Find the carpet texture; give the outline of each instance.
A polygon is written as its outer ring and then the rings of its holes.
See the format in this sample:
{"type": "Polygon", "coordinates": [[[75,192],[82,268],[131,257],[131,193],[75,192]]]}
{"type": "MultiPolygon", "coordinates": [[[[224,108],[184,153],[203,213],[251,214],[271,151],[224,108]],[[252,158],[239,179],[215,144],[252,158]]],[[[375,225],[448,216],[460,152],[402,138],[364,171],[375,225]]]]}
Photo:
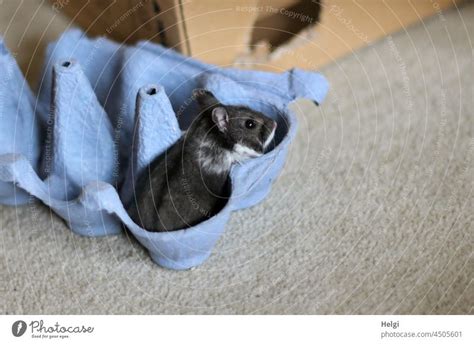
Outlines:
{"type": "MultiPolygon", "coordinates": [[[[322,70],[331,85],[329,96],[320,108],[302,100],[294,105],[301,125],[289,153],[289,161],[267,200],[254,208],[234,213],[212,256],[203,266],[191,271],[180,272],[165,270],[153,264],[146,252],[127,234],[103,238],[86,238],[75,235],[46,207],[36,202],[21,208],[0,207],[0,304],[2,313],[125,314],[214,313],[225,314],[274,313],[295,314],[472,314],[474,305],[473,261],[474,203],[473,191],[474,139],[473,74],[474,3],[443,13],[335,62],[322,70]]],[[[44,37],[55,38],[69,23],[51,12],[46,3],[39,7],[43,25],[31,35],[22,35],[36,27],[20,27],[16,38],[11,25],[24,9],[19,10],[15,1],[1,2],[0,29],[12,51],[34,58],[21,64],[25,72],[40,61],[36,48],[22,54],[22,40],[43,42],[44,37]],[[49,15],[56,24],[40,34],[49,15]]],[[[31,81],[37,75],[32,68],[31,81]]]]}

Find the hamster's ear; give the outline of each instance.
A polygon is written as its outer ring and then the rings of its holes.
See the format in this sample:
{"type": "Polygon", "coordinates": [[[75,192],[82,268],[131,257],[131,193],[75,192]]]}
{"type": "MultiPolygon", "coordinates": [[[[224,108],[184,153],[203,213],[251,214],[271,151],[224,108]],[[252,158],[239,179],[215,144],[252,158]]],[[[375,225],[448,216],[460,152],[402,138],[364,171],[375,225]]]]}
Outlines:
{"type": "Polygon", "coordinates": [[[212,119],[213,121],[221,132],[224,133],[227,131],[229,122],[229,117],[227,111],[224,107],[220,106],[218,106],[213,109],[212,114],[212,119]]]}
{"type": "Polygon", "coordinates": [[[193,96],[196,100],[197,102],[200,106],[202,110],[206,110],[211,109],[216,106],[220,105],[220,103],[211,92],[204,89],[197,89],[193,90],[193,96]]]}

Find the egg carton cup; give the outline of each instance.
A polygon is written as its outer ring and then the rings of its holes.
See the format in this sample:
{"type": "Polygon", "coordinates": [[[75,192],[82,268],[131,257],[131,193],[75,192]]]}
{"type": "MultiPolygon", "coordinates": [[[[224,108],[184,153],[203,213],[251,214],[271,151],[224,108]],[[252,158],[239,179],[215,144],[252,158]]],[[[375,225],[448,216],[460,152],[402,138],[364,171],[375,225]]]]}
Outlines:
{"type": "Polygon", "coordinates": [[[287,105],[297,98],[308,98],[320,105],[329,87],[321,74],[295,69],[281,73],[274,73],[224,68],[202,63],[150,42],[141,42],[134,46],[119,45],[104,38],[89,39],[79,30],[74,29],[66,32],[48,47],[43,72],[36,97],[30,90],[14,59],[0,39],[0,203],[13,206],[25,204],[34,198],[39,199],[63,219],[74,233],[87,236],[101,236],[121,233],[124,225],[137,240],[148,250],[153,261],[169,269],[188,269],[202,264],[210,255],[233,211],[256,205],[266,197],[284,164],[289,145],[295,135],[297,120],[287,105]],[[278,125],[272,149],[262,156],[233,166],[230,174],[231,194],[225,206],[218,214],[195,226],[171,232],[149,232],[134,223],[125,210],[132,198],[137,177],[145,167],[177,141],[199,111],[191,92],[197,88],[209,89],[223,103],[229,105],[244,105],[261,112],[277,121],[278,125]]]}

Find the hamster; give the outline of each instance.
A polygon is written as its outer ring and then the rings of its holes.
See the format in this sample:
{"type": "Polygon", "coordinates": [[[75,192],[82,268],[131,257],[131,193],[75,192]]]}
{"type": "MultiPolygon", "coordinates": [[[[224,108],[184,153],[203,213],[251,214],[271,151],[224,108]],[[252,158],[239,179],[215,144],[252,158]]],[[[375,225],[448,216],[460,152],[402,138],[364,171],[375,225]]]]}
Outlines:
{"type": "Polygon", "coordinates": [[[172,231],[193,226],[213,216],[224,207],[230,194],[229,173],[233,164],[263,155],[266,149],[273,140],[277,123],[259,112],[243,106],[230,106],[221,104],[210,91],[194,89],[193,94],[200,108],[200,113],[180,139],[163,154],[154,160],[139,177],[136,185],[134,198],[127,210],[132,219],[144,229],[154,232],[172,231]]]}

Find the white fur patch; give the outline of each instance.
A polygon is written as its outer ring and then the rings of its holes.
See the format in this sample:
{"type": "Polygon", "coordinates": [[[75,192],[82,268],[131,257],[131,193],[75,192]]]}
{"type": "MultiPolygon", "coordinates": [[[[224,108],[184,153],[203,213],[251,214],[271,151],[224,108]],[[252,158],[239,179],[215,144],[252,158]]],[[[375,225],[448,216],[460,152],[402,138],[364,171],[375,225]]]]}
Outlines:
{"type": "Polygon", "coordinates": [[[237,162],[241,162],[246,160],[250,158],[255,158],[261,156],[262,154],[248,147],[244,146],[240,144],[235,144],[233,148],[232,156],[233,160],[237,162]]]}
{"type": "MultiPolygon", "coordinates": [[[[199,154],[199,163],[202,168],[212,173],[219,174],[223,173],[229,170],[233,162],[232,158],[231,153],[223,150],[218,154],[212,155],[202,153],[203,149],[200,149],[199,154]]],[[[214,144],[207,141],[201,143],[201,148],[206,148],[213,149],[214,144]]]]}
{"type": "Polygon", "coordinates": [[[265,142],[263,146],[265,150],[266,147],[267,149],[267,147],[273,139],[276,131],[276,127],[273,128],[275,129],[273,129],[271,134],[269,136],[265,142]]]}
{"type": "MultiPolygon", "coordinates": [[[[211,173],[220,174],[229,171],[233,163],[240,163],[252,158],[255,158],[263,155],[263,154],[241,144],[235,144],[232,151],[228,151],[223,149],[219,151],[219,153],[214,155],[206,153],[205,155],[202,151],[208,149],[212,151],[215,149],[213,142],[203,141],[200,146],[199,155],[199,163],[202,168],[211,173]]],[[[271,142],[271,139],[266,141],[271,142]]]]}
{"type": "Polygon", "coordinates": [[[224,153],[217,157],[204,157],[200,158],[199,162],[201,167],[209,172],[215,173],[216,174],[220,174],[229,171],[233,161],[230,153],[224,153]]]}

